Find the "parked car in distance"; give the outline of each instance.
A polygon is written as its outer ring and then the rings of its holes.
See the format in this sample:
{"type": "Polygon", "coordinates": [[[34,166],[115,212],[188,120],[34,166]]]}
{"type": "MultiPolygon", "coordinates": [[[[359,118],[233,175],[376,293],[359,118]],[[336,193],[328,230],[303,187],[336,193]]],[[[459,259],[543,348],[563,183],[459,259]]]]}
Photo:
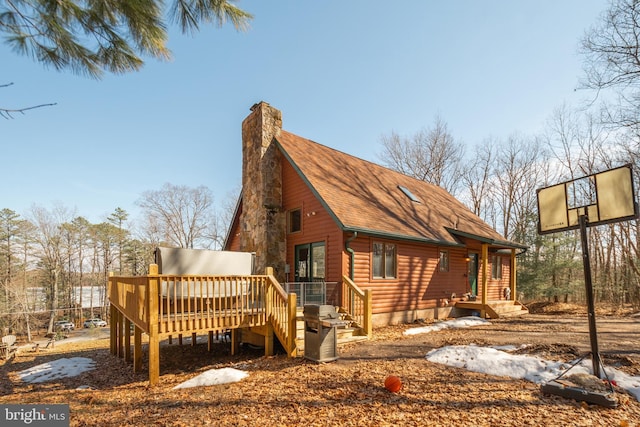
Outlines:
{"type": "Polygon", "coordinates": [[[70,331],[75,329],[75,325],[73,322],[69,321],[57,321],[55,324],[55,328],[58,329],[70,331]]]}
{"type": "Polygon", "coordinates": [[[98,318],[93,318],[95,319],[91,319],[85,320],[83,324],[84,328],[99,327],[105,327],[107,326],[107,322],[103,320],[98,318]]]}

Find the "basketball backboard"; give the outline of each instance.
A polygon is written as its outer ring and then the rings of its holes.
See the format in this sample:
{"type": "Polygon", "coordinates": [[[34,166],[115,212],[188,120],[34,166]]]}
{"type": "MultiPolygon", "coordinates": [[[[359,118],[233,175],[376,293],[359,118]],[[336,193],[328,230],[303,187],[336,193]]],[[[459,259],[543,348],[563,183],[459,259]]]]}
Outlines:
{"type": "Polygon", "coordinates": [[[588,219],[588,226],[592,226],[638,218],[638,206],[636,202],[631,164],[623,166],[537,190],[537,194],[539,218],[538,228],[539,234],[544,234],[575,229],[579,228],[579,217],[584,214],[588,219]]]}

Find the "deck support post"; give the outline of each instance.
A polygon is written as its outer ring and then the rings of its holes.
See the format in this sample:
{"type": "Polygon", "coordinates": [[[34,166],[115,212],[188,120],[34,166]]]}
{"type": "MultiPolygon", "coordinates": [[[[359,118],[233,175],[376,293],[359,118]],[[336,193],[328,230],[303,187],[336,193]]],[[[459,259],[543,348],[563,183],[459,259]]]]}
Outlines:
{"type": "Polygon", "coordinates": [[[112,323],[114,323],[116,328],[117,337],[118,345],[118,357],[125,358],[125,343],[123,327],[124,315],[120,312],[118,312],[115,319],[112,319],[112,323]]]}
{"type": "Polygon", "coordinates": [[[117,355],[119,351],[117,345],[118,345],[117,336],[117,331],[116,322],[117,316],[119,312],[116,307],[112,304],[110,304],[110,317],[112,320],[110,326],[110,351],[113,356],[117,355]]]}
{"type": "Polygon", "coordinates": [[[208,332],[208,345],[207,349],[210,353],[213,349],[214,335],[214,331],[210,330],[208,332]]]}
{"type": "Polygon", "coordinates": [[[150,264],[147,294],[147,298],[148,304],[147,311],[149,315],[149,382],[150,386],[155,386],[159,384],[160,368],[160,350],[159,341],[158,318],[158,303],[159,293],[158,264],[150,264]]]}
{"type": "Polygon", "coordinates": [[[134,325],[134,340],[133,363],[133,367],[134,373],[140,372],[142,369],[142,332],[140,328],[136,325],[134,325]]]}
{"type": "Polygon", "coordinates": [[[127,318],[123,316],[124,320],[123,326],[121,329],[124,338],[125,356],[125,361],[131,362],[132,358],[131,353],[131,326],[132,322],[127,318]]]}
{"type": "Polygon", "coordinates": [[[232,356],[236,354],[239,350],[239,346],[238,333],[237,335],[238,330],[237,328],[233,328],[232,330],[231,328],[231,354],[232,356]]]}
{"type": "Polygon", "coordinates": [[[274,331],[273,327],[270,322],[265,325],[265,330],[266,330],[264,339],[265,349],[265,356],[273,356],[274,354],[274,331]]]}

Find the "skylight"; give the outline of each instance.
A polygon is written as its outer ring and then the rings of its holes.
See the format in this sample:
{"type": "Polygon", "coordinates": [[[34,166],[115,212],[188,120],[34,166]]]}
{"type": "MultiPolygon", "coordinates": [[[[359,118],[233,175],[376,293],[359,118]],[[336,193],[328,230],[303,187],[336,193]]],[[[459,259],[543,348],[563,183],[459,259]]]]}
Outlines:
{"type": "Polygon", "coordinates": [[[398,184],[398,188],[413,202],[417,203],[421,203],[421,201],[407,188],[403,186],[399,185],[398,184]]]}

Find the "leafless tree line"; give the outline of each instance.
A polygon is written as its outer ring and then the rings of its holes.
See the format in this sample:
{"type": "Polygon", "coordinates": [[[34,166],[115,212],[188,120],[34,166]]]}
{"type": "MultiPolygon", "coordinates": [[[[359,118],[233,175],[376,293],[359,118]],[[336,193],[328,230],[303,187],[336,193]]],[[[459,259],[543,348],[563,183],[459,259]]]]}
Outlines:
{"type": "MultiPolygon", "coordinates": [[[[417,178],[443,187],[467,204],[470,209],[501,233],[506,239],[526,244],[530,248],[519,256],[519,290],[528,299],[582,300],[584,291],[583,270],[579,235],[572,231],[542,236],[538,234],[537,190],[550,185],[582,177],[628,163],[639,164],[634,135],[596,120],[591,113],[562,106],[553,113],[543,134],[534,136],[512,135],[502,139],[485,139],[465,152],[465,147],[454,139],[438,116],[432,128],[423,130],[408,138],[403,138],[396,134],[382,138],[383,150],[379,157],[387,166],[417,178]],[[429,168],[424,167],[425,159],[429,161],[429,168]],[[447,157],[440,153],[451,153],[447,157]]],[[[592,269],[599,300],[618,304],[632,303],[640,307],[640,278],[638,246],[639,233],[637,221],[626,222],[589,228],[589,237],[592,269]]]]}
{"type": "MultiPolygon", "coordinates": [[[[612,0],[598,22],[586,31],[580,43],[580,52],[584,60],[584,76],[577,87],[590,97],[586,105],[572,108],[563,105],[552,113],[543,133],[539,135],[512,135],[503,139],[487,139],[468,149],[453,137],[442,118],[436,118],[432,127],[421,131],[410,137],[401,137],[393,133],[382,138],[383,149],[380,158],[387,166],[443,187],[466,203],[472,211],[487,221],[507,239],[527,244],[530,249],[519,256],[519,289],[527,298],[582,299],[584,282],[580,240],[576,232],[566,232],[540,236],[537,232],[538,216],[536,190],[546,186],[582,177],[628,163],[633,165],[636,190],[640,160],[640,0],[612,0]]],[[[598,300],[617,304],[630,303],[640,308],[639,223],[634,220],[589,228],[590,259],[598,300]]]]}
{"type": "Polygon", "coordinates": [[[217,212],[210,190],[205,187],[194,188],[165,184],[161,189],[143,193],[138,202],[144,215],[137,225],[129,220],[129,213],[118,207],[101,223],[92,223],[61,205],[49,209],[34,205],[25,218],[8,208],[0,210],[0,333],[5,329],[23,332],[31,339],[32,328],[46,328],[50,334],[55,332],[55,321],[63,318],[73,320],[79,325],[86,316],[107,317],[107,285],[110,271],[120,275],[143,275],[154,260],[154,249],[159,245],[188,248],[219,248],[223,242],[230,202],[217,212]]]}

